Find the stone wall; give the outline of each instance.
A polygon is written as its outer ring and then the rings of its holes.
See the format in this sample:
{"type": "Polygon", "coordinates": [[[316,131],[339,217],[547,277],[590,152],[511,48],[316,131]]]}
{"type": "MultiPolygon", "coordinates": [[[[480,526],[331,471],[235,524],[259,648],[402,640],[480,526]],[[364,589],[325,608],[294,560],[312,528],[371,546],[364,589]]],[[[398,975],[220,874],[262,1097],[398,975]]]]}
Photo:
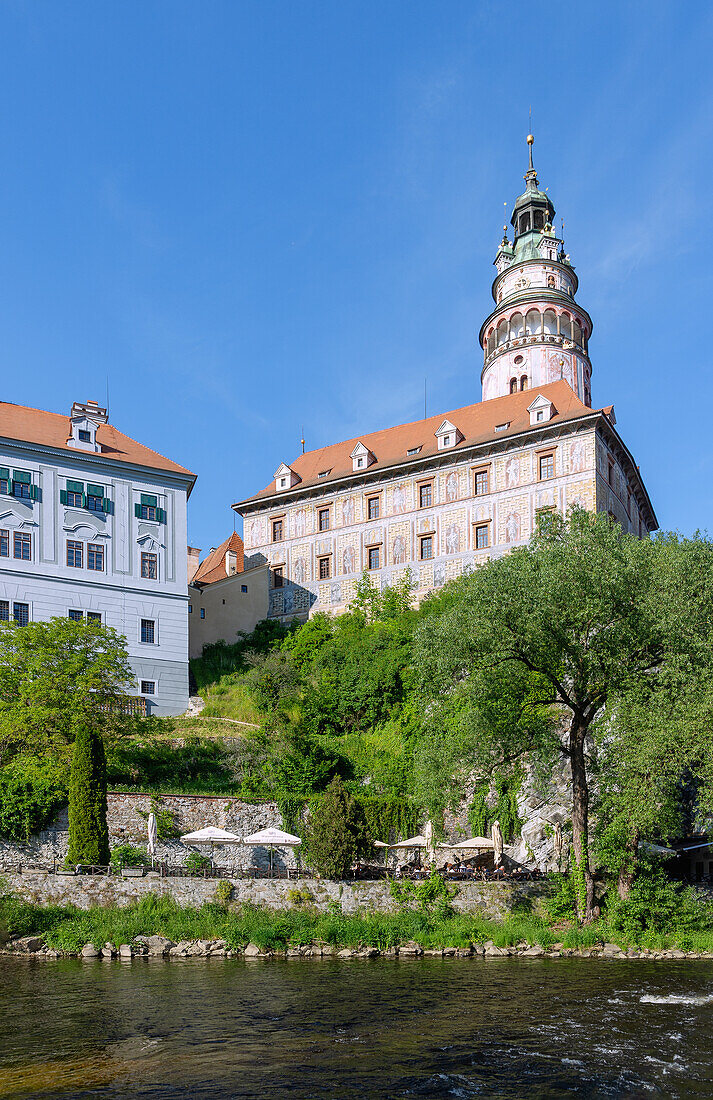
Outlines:
{"type": "MultiPolygon", "coordinates": [[[[229,796],[213,797],[182,795],[162,795],[158,805],[173,816],[175,831],[180,835],[212,824],[241,836],[248,835],[270,826],[283,828],[281,815],[275,802],[247,803],[229,796]]],[[[7,842],[0,838],[0,871],[14,870],[18,864],[51,866],[55,860],[62,863],[68,850],[68,822],[66,809],[58,815],[52,826],[23,844],[7,842]]],[[[147,816],[152,807],[152,796],[148,794],[109,792],[107,815],[111,846],[130,844],[146,847],[147,816]]],[[[214,849],[216,861],[221,867],[238,869],[250,866],[269,866],[270,853],[267,849],[234,845],[214,849]]],[[[159,840],[156,859],[174,865],[182,864],[190,850],[211,854],[208,846],[188,847],[176,839],[159,840]]],[[[273,858],[275,867],[296,867],[296,858],[291,849],[275,851],[273,858]]]]}
{"type": "MultiPolygon", "coordinates": [[[[69,876],[26,872],[3,875],[11,890],[27,901],[39,904],[72,904],[85,910],[93,906],[125,906],[150,894],[173,897],[181,906],[197,906],[214,899],[218,879],[172,877],[168,878],[150,877],[125,879],[116,876],[94,875],[69,876]]],[[[290,891],[310,892],[316,907],[324,912],[331,902],[338,902],[347,914],[361,910],[387,912],[396,911],[397,906],[390,893],[389,884],[383,881],[359,881],[352,883],[328,882],[310,878],[296,880],[237,880],[233,882],[235,903],[248,902],[274,909],[291,908],[290,891]]],[[[454,909],[496,919],[504,917],[519,903],[526,899],[536,908],[551,889],[547,882],[514,884],[473,882],[459,885],[453,903],[454,909]]]]}
{"type": "MultiPolygon", "coordinates": [[[[531,775],[523,785],[518,801],[518,810],[523,821],[522,836],[505,853],[522,865],[553,869],[552,840],[553,825],[558,822],[566,828],[569,817],[569,778],[567,764],[555,769],[544,787],[531,775]]],[[[159,806],[172,815],[176,832],[180,835],[212,824],[244,837],[269,826],[284,828],[276,802],[247,803],[229,796],[161,795],[159,806]]],[[[23,844],[8,842],[0,838],[0,872],[14,870],[19,864],[51,866],[64,860],[68,846],[67,809],[58,815],[52,826],[23,844]]],[[[129,844],[146,846],[146,818],[152,807],[152,796],[148,794],[108,792],[108,822],[111,845],[129,844]]],[[[215,860],[221,867],[238,870],[250,866],[269,866],[269,850],[238,845],[215,848],[215,860]]],[[[473,794],[471,786],[456,811],[446,811],[444,821],[447,837],[451,843],[471,835],[467,812],[473,794]]],[[[159,840],[157,858],[171,865],[181,865],[189,849],[177,839],[159,840]]],[[[297,863],[295,851],[287,849],[273,852],[275,867],[294,867],[297,863]]],[[[406,858],[392,853],[391,863],[406,858]]],[[[208,855],[209,848],[195,848],[208,855]]]]}

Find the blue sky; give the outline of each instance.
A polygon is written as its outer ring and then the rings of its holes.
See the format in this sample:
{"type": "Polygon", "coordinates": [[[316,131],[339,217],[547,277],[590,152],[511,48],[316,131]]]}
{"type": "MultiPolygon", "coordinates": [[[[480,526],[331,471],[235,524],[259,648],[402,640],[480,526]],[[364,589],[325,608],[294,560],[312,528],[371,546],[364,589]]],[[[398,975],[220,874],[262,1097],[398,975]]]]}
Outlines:
{"type": "Polygon", "coordinates": [[[713,174],[713,7],[707,3],[524,4],[451,0],[370,2],[136,2],[6,1],[0,9],[0,398],[67,413],[74,399],[104,399],[108,375],[111,419],[120,429],[196,471],[199,480],[190,503],[189,540],[207,551],[234,528],[230,505],[268,483],[278,465],[297,455],[303,430],[308,449],[422,416],[424,376],[430,415],[480,400],[478,328],[491,307],[490,286],[504,212],[522,188],[528,109],[532,105],[536,167],[565,223],[566,244],[581,280],[578,298],[592,316],[593,402],[615,405],[620,431],[641,467],[662,528],[712,528],[713,452],[711,445],[711,178],[713,174]]]}

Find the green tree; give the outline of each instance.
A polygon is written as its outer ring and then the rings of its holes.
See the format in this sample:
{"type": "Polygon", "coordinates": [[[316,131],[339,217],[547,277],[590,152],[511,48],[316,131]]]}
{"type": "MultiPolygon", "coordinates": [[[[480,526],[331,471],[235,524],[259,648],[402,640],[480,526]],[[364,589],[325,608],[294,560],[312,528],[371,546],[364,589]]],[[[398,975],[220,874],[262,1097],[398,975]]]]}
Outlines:
{"type": "MultiPolygon", "coordinates": [[[[591,917],[595,884],[589,857],[590,772],[596,722],[609,706],[615,716],[616,703],[655,684],[658,692],[671,696],[710,667],[709,625],[713,618],[713,546],[705,540],[641,540],[625,534],[607,519],[575,508],[566,519],[554,514],[541,525],[529,545],[490,562],[456,584],[454,602],[443,615],[426,619],[418,632],[416,660],[424,688],[442,699],[431,710],[443,709],[448,720],[442,739],[456,766],[492,765],[495,754],[512,762],[524,753],[562,753],[570,766],[574,868],[584,888],[578,902],[580,917],[591,917]],[[466,765],[464,749],[473,753],[466,765]]],[[[615,767],[616,752],[608,755],[615,767]]]]}
{"type": "Polygon", "coordinates": [[[80,729],[96,730],[106,736],[122,728],[122,719],[116,714],[114,702],[134,677],[127,656],[125,639],[114,630],[98,624],[55,618],[45,622],[34,622],[22,627],[15,623],[0,622],[0,763],[5,764],[18,752],[41,753],[72,743],[80,729]]]}
{"type": "Polygon", "coordinates": [[[68,861],[72,864],[96,864],[103,865],[109,863],[109,849],[107,819],[106,758],[101,737],[94,729],[84,728],[78,732],[74,742],[69,787],[69,836],[68,861]]]}
{"type": "Polygon", "coordinates": [[[363,812],[354,798],[348,791],[339,777],[335,777],[328,786],[323,796],[313,804],[306,839],[305,854],[311,865],[321,874],[330,879],[339,880],[345,879],[352,864],[369,851],[369,840],[367,836],[363,812]]]}

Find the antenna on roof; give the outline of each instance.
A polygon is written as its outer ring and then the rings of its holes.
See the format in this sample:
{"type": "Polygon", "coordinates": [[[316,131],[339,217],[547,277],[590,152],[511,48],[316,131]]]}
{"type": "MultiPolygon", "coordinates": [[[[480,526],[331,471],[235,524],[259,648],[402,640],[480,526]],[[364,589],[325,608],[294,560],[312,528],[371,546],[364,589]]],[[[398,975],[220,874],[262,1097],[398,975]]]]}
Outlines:
{"type": "Polygon", "coordinates": [[[427,378],[424,378],[424,419],[427,419],[427,378]]]}
{"type": "Polygon", "coordinates": [[[301,440],[302,452],[304,455],[305,451],[305,444],[304,431],[304,427],[302,427],[302,436],[301,440]]]}
{"type": "Polygon", "coordinates": [[[109,418],[109,376],[107,372],[106,381],[106,405],[107,421],[109,418]]]}

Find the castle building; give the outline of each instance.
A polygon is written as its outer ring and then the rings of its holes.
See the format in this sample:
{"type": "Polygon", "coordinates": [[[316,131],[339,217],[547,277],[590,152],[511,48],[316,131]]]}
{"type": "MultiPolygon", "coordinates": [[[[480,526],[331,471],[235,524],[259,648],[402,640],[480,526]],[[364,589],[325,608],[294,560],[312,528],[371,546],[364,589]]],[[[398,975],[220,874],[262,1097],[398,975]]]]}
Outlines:
{"type": "Polygon", "coordinates": [[[659,526],[637,465],[617,430],[613,407],[592,409],[589,346],[593,321],[576,299],[579,280],[553,228],[555,210],[548,194],[540,189],[532,158],[532,135],[528,135],[529,159],[524,191],[515,202],[511,220],[513,240],[505,233],[494,261],[497,273],[492,288],[494,307],[479,331],[483,353],[482,402],[298,455],[291,463],[281,462],[270,485],[233,507],[244,519],[245,564],[270,564],[269,616],[304,619],[316,610],[343,612],[354,596],[356,583],[366,570],[380,586],[394,583],[410,568],[419,598],[478,564],[529,541],[541,512],[578,506],[608,514],[626,530],[643,538],[659,526]]]}
{"type": "Polygon", "coordinates": [[[124,635],[135,680],[125,687],[150,714],[181,714],[188,706],[188,620],[186,507],[196,477],[181,466],[119,432],[108,421],[106,410],[91,401],[74,404],[69,416],[0,402],[0,619],[24,624],[59,617],[103,623],[124,635]]]}
{"type": "Polygon", "coordinates": [[[240,633],[249,634],[259,622],[268,617],[269,595],[272,577],[269,566],[265,561],[245,571],[243,541],[235,531],[220,546],[211,548],[203,562],[198,560],[201,551],[188,547],[189,643],[189,658],[201,657],[204,646],[218,642],[235,643],[240,633]]]}

